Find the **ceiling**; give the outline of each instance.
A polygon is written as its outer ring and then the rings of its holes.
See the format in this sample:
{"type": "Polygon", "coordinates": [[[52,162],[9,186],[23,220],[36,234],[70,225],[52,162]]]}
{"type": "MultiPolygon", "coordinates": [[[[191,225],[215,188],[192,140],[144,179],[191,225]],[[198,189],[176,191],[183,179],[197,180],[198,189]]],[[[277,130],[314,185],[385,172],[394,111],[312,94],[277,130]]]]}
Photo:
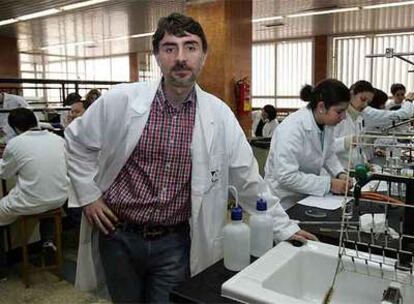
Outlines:
{"type": "MultiPolygon", "coordinates": [[[[157,20],[161,17],[175,11],[184,13],[186,3],[206,0],[113,0],[88,7],[0,27],[0,36],[17,37],[20,51],[29,53],[52,54],[56,56],[96,57],[135,52],[141,52],[150,50],[150,38],[116,39],[127,36],[151,32],[155,29],[157,20]]],[[[358,11],[306,17],[290,18],[274,21],[253,23],[253,37],[255,41],[283,39],[321,35],[349,34],[363,32],[394,31],[404,31],[414,29],[414,5],[398,7],[358,11]]],[[[290,14],[321,8],[335,7],[339,8],[391,2],[396,2],[396,0],[384,0],[380,1],[368,0],[253,0],[253,19],[290,14]]],[[[0,21],[22,15],[74,3],[83,2],[78,0],[2,0],[0,8],[0,21]]]]}
{"type": "MultiPolygon", "coordinates": [[[[377,9],[367,9],[349,12],[345,12],[323,15],[312,16],[293,18],[285,18],[280,20],[256,23],[253,24],[253,39],[257,41],[294,38],[299,37],[305,37],[321,35],[331,35],[364,33],[414,30],[414,5],[407,5],[405,6],[393,7],[377,9]]],[[[255,0],[253,10],[253,19],[274,16],[285,16],[294,13],[307,12],[320,9],[360,7],[370,5],[395,2],[404,2],[392,0],[385,1],[365,0],[315,0],[311,1],[301,0],[280,0],[276,1],[272,0],[255,0]]]]}

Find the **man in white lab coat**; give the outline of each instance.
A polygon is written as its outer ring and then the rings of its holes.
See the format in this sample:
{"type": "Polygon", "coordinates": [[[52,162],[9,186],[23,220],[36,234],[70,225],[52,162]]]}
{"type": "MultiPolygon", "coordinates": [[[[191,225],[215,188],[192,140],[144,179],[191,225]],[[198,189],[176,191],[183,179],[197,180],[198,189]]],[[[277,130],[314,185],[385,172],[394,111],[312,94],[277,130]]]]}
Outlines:
{"type": "Polygon", "coordinates": [[[211,265],[222,257],[222,227],[226,224],[228,185],[234,185],[238,189],[241,204],[246,212],[254,212],[256,199],[263,195],[268,201],[270,212],[274,217],[274,236],[278,241],[293,238],[314,238],[289,220],[276,198],[272,196],[259,174],[256,160],[237,120],[227,105],[216,97],[203,91],[195,82],[204,64],[207,51],[207,42],[200,24],[187,16],[175,13],[161,20],[153,37],[153,50],[163,74],[162,81],[119,85],[97,100],[81,118],[75,120],[65,131],[69,153],[69,170],[74,190],[74,197],[83,208],[77,278],[77,286],[84,290],[93,289],[99,284],[104,273],[112,301],[116,303],[133,302],[168,302],[169,291],[191,274],[196,274],[211,265]],[[91,238],[91,225],[99,229],[99,236],[91,238]]]}
{"type": "Polygon", "coordinates": [[[67,168],[65,152],[65,144],[62,138],[46,130],[42,130],[38,127],[38,123],[35,115],[31,110],[24,108],[19,108],[11,111],[8,118],[10,126],[18,136],[14,137],[8,142],[1,160],[0,161],[0,177],[6,179],[16,176],[16,185],[0,201],[0,226],[8,225],[15,221],[20,215],[35,214],[40,213],[57,208],[63,205],[67,199],[69,190],[69,179],[67,175],[67,168]]]}
{"type": "MultiPolygon", "coordinates": [[[[16,185],[0,201],[0,232],[3,232],[2,227],[11,224],[21,215],[36,214],[45,212],[62,206],[67,199],[69,190],[69,179],[67,175],[67,169],[64,140],[60,137],[38,127],[37,119],[31,110],[22,108],[12,110],[8,116],[8,123],[17,135],[8,142],[0,163],[0,177],[6,179],[16,176],[16,185]]],[[[0,244],[0,282],[2,277],[2,267],[6,266],[3,244],[0,244]]],[[[42,237],[45,238],[50,237],[48,228],[46,225],[42,237]]],[[[3,243],[3,234],[1,234],[0,243],[3,243]]]]}

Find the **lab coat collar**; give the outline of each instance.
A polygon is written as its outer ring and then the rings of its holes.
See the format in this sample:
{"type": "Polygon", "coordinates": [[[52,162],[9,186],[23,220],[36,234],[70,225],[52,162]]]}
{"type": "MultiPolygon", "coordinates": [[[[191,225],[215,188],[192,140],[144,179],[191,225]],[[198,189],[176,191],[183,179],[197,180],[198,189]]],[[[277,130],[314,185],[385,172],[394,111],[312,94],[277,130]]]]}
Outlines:
{"type": "Polygon", "coordinates": [[[353,107],[350,103],[347,109],[347,115],[348,115],[353,119],[351,120],[355,122],[358,118],[359,117],[361,116],[361,112],[360,112],[353,107]]]}
{"type": "MultiPolygon", "coordinates": [[[[214,123],[213,114],[209,105],[212,97],[204,91],[196,84],[195,86],[197,98],[196,99],[196,119],[200,120],[202,131],[205,137],[205,143],[208,151],[209,151],[213,140],[214,130],[214,123]]],[[[196,134],[196,132],[193,133],[196,134]]]]}
{"type": "Polygon", "coordinates": [[[312,131],[318,131],[319,133],[322,132],[321,130],[316,123],[315,119],[313,115],[313,111],[311,109],[305,108],[306,114],[305,118],[306,117],[303,121],[303,125],[305,130],[312,131]]]}
{"type": "MultiPolygon", "coordinates": [[[[213,114],[209,105],[210,100],[212,97],[204,91],[195,83],[196,96],[197,94],[196,103],[196,119],[200,121],[203,134],[205,137],[205,143],[208,151],[209,151],[213,140],[214,128],[214,123],[213,114]]],[[[151,105],[155,98],[156,93],[159,86],[161,82],[162,78],[157,80],[149,83],[147,89],[140,94],[135,94],[132,104],[132,108],[135,110],[140,117],[150,111],[151,105]]],[[[194,134],[198,134],[196,131],[194,134]]]]}
{"type": "MultiPolygon", "coordinates": [[[[134,97],[132,104],[132,108],[136,111],[139,116],[143,115],[149,111],[151,107],[151,105],[155,97],[156,93],[162,79],[158,79],[158,80],[151,82],[148,83],[148,89],[144,90],[141,94],[136,94],[136,91],[134,91],[135,96],[134,97]]],[[[141,83],[137,83],[138,86],[141,83]]]]}

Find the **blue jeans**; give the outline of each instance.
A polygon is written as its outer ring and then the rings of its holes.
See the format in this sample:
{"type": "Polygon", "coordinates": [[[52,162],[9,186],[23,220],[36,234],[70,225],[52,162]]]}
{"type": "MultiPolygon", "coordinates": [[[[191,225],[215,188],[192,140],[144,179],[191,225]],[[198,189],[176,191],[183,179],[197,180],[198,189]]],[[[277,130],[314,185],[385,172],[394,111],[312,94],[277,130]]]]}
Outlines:
{"type": "Polygon", "coordinates": [[[141,303],[145,302],[154,303],[168,303],[170,290],[189,277],[189,262],[190,242],[189,231],[185,231],[170,233],[156,240],[145,240],[139,234],[129,231],[124,231],[118,228],[115,232],[108,236],[100,233],[99,238],[99,249],[109,292],[112,299],[113,303],[141,303]]]}

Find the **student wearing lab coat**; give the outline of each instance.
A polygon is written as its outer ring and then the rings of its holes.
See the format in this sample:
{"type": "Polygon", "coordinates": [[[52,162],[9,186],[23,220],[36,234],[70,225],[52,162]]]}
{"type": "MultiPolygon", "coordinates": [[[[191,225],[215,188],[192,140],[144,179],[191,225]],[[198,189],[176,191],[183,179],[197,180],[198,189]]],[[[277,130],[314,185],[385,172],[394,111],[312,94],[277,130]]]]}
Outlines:
{"type": "Polygon", "coordinates": [[[246,212],[254,213],[256,199],[263,195],[268,201],[270,214],[274,217],[274,237],[278,240],[315,238],[291,222],[259,174],[256,160],[239,124],[229,107],[216,97],[202,90],[195,82],[203,66],[207,53],[207,42],[200,24],[189,17],[176,13],[161,19],[153,38],[153,51],[163,75],[162,81],[118,85],[94,103],[83,116],[75,120],[65,131],[69,153],[69,173],[75,190],[69,204],[83,207],[76,286],[84,290],[94,290],[105,278],[113,303],[168,302],[169,290],[191,275],[196,274],[222,258],[222,230],[227,218],[228,185],[233,185],[238,189],[240,202],[246,212]]]}
{"type": "MultiPolygon", "coordinates": [[[[351,87],[351,103],[347,110],[347,118],[335,127],[335,150],[341,163],[345,168],[352,167],[359,163],[366,162],[371,154],[366,146],[357,147],[357,142],[366,139],[358,138],[365,130],[370,130],[392,124],[393,121],[412,118],[414,110],[411,102],[407,100],[402,103],[400,109],[396,111],[378,109],[368,106],[375,94],[375,90],[369,82],[361,80],[354,83],[351,87]],[[354,143],[354,147],[351,149],[351,143],[354,143]]],[[[406,99],[414,95],[411,92],[406,99]]]]}
{"type": "Polygon", "coordinates": [[[286,209],[291,208],[303,195],[311,195],[322,196],[331,192],[340,194],[345,192],[347,186],[346,175],[335,154],[332,145],[334,140],[333,133],[333,127],[345,118],[350,96],[349,89],[340,81],[333,79],[327,79],[312,87],[308,85],[301,90],[301,99],[309,102],[308,106],[288,116],[277,128],[272,138],[271,147],[265,169],[265,179],[269,184],[273,193],[277,194],[281,200],[282,206],[286,209]],[[322,169],[326,170],[330,175],[321,174],[322,169]]]}
{"type": "Polygon", "coordinates": [[[253,137],[272,137],[274,130],[278,126],[278,122],[276,116],[277,113],[275,107],[271,105],[265,105],[262,110],[258,111],[254,111],[252,114],[252,122],[253,120],[252,129],[253,137]]]}
{"type": "Polygon", "coordinates": [[[350,89],[351,95],[351,101],[348,107],[346,118],[335,127],[335,150],[339,160],[344,168],[348,168],[350,164],[351,168],[359,163],[363,163],[367,160],[366,153],[362,147],[355,147],[351,150],[351,144],[356,144],[357,138],[363,131],[365,124],[362,112],[372,100],[374,96],[375,90],[369,81],[360,80],[353,84],[350,89]],[[348,164],[350,155],[351,155],[351,162],[348,164]]]}
{"type": "MultiPolygon", "coordinates": [[[[414,99],[414,93],[412,92],[406,95],[406,91],[405,86],[399,83],[396,83],[391,86],[391,92],[393,96],[393,100],[386,103],[384,108],[375,106],[375,104],[367,106],[362,112],[362,115],[364,119],[366,130],[372,130],[392,125],[393,122],[398,122],[398,121],[412,118],[414,114],[414,108],[412,102],[414,99]],[[391,111],[387,111],[396,104],[402,107],[397,110],[391,111]]],[[[386,94],[383,92],[381,95],[381,99],[385,99],[386,94]]],[[[388,101],[388,95],[386,99],[388,101]]]]}
{"type": "MultiPolygon", "coordinates": [[[[16,95],[8,94],[0,91],[0,109],[10,110],[23,107],[25,108],[28,107],[28,103],[23,97],[16,95]]],[[[0,113],[0,143],[6,143],[12,138],[17,135],[10,127],[8,123],[8,113],[0,113]]]]}
{"type": "Polygon", "coordinates": [[[392,100],[387,103],[386,105],[386,109],[390,109],[394,107],[395,106],[401,106],[403,102],[406,98],[406,88],[403,84],[399,83],[393,83],[390,88],[390,89],[392,96],[392,100]]]}
{"type": "Polygon", "coordinates": [[[6,146],[4,153],[0,161],[0,178],[7,179],[13,177],[17,178],[16,185],[0,201],[0,226],[12,224],[20,215],[36,214],[60,207],[64,204],[68,196],[69,180],[67,173],[66,157],[64,144],[64,140],[60,137],[46,130],[42,130],[38,127],[38,123],[35,115],[31,110],[24,108],[12,109],[8,117],[8,123],[17,135],[10,140],[6,146]]]}
{"type": "MultiPolygon", "coordinates": [[[[385,110],[385,105],[388,100],[388,95],[383,91],[379,89],[375,89],[374,97],[373,98],[369,104],[369,106],[375,109],[381,110],[385,110]]],[[[372,146],[366,146],[365,149],[366,156],[369,162],[374,157],[376,153],[375,154],[376,149],[372,146]]],[[[379,132],[381,128],[380,124],[377,127],[373,126],[367,126],[365,127],[365,131],[372,131],[379,132]]],[[[374,144],[373,143],[377,141],[374,139],[366,139],[366,142],[374,144]]],[[[376,154],[381,154],[381,152],[380,152],[376,154]]],[[[382,127],[384,126],[383,124],[382,127]]]]}

